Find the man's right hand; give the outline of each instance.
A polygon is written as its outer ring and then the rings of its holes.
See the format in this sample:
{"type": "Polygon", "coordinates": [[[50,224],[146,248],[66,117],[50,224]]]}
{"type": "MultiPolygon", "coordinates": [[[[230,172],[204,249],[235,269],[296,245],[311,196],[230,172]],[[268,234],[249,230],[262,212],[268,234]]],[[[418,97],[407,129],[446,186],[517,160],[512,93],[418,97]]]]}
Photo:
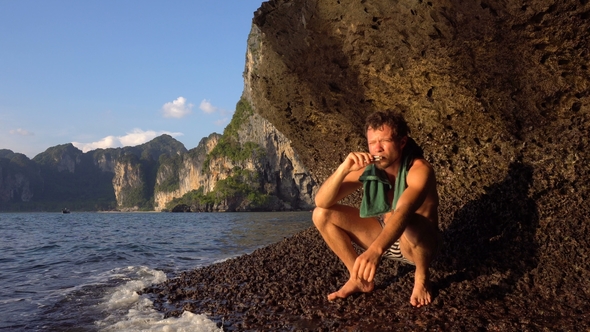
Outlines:
{"type": "Polygon", "coordinates": [[[343,170],[347,173],[359,170],[365,167],[373,161],[373,156],[367,152],[350,152],[347,157],[342,164],[343,170]]]}
{"type": "Polygon", "coordinates": [[[338,168],[320,187],[315,197],[315,203],[317,207],[328,208],[334,205],[341,199],[351,193],[362,185],[358,179],[361,174],[358,171],[362,169],[372,162],[373,158],[368,152],[351,152],[341,164],[338,168]]]}

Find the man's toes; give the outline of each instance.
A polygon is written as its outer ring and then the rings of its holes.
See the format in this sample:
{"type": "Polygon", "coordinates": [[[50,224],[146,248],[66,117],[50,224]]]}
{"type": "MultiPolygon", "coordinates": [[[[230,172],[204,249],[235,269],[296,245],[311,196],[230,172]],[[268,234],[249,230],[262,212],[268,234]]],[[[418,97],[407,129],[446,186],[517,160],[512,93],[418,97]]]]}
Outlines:
{"type": "Polygon", "coordinates": [[[339,291],[332,293],[328,295],[328,300],[331,301],[335,300],[339,298],[343,298],[342,294],[340,289],[339,291]]]}
{"type": "Polygon", "coordinates": [[[427,298],[416,297],[412,297],[410,302],[412,306],[419,308],[426,305],[430,304],[430,300],[427,298]]]}

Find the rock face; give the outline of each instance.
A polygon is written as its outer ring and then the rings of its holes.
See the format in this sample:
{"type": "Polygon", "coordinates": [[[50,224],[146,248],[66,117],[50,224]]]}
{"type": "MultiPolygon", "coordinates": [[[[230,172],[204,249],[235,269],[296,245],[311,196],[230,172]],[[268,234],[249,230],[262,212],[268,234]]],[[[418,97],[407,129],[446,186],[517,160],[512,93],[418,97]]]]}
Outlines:
{"type": "Polygon", "coordinates": [[[298,155],[292,147],[292,142],[288,139],[269,122],[258,114],[253,114],[240,128],[238,134],[240,142],[253,142],[263,147],[266,158],[262,159],[263,179],[267,191],[274,193],[286,202],[289,202],[303,209],[309,209],[314,207],[313,199],[317,186],[316,181],[309,173],[307,169],[300,160],[298,155]]]}
{"type": "Polygon", "coordinates": [[[120,160],[115,163],[114,174],[112,182],[118,208],[128,211],[133,211],[139,209],[136,198],[138,196],[144,197],[147,184],[145,180],[146,176],[144,169],[137,158],[125,158],[124,160],[120,160]]]}
{"type": "Polygon", "coordinates": [[[184,159],[184,163],[179,175],[180,181],[180,193],[182,194],[201,187],[206,188],[206,191],[210,191],[214,189],[216,180],[204,175],[202,171],[206,157],[215,147],[219,141],[221,135],[217,134],[212,134],[206,138],[202,139],[198,146],[189,152],[188,157],[184,159]]]}
{"type": "Polygon", "coordinates": [[[39,167],[24,155],[4,149],[0,151],[0,209],[5,203],[14,202],[28,202],[34,197],[34,192],[41,184],[41,180],[39,174],[39,167]]]}
{"type": "Polygon", "coordinates": [[[473,278],[490,279],[497,273],[510,275],[500,279],[514,287],[532,282],[546,290],[540,298],[554,300],[555,291],[588,297],[588,291],[579,281],[590,277],[588,203],[590,117],[590,32],[590,4],[586,1],[528,1],[516,4],[499,1],[474,2],[446,1],[300,1],[265,1],[255,15],[247,63],[253,64],[247,72],[253,103],[258,111],[290,139],[305,165],[321,180],[325,179],[350,151],[366,149],[363,126],[365,116],[375,110],[391,108],[403,112],[417,141],[436,170],[441,198],[441,224],[447,242],[445,264],[465,270],[469,260],[481,269],[473,278]],[[563,276],[563,281],[545,280],[545,276],[555,273],[563,276]],[[511,247],[509,263],[499,255],[511,247]],[[492,264],[486,267],[481,256],[492,264]]]}
{"type": "MultiPolygon", "coordinates": [[[[218,134],[213,134],[201,141],[197,147],[182,158],[180,169],[175,174],[170,167],[159,167],[156,186],[161,184],[177,176],[179,184],[174,190],[155,190],[155,211],[161,211],[172,199],[180,197],[194,190],[201,190],[205,195],[216,190],[218,182],[229,178],[239,171],[247,170],[259,176],[258,181],[261,185],[260,191],[278,199],[272,208],[278,210],[309,209],[313,208],[313,196],[317,187],[317,183],[310,175],[299,159],[297,154],[293,149],[290,141],[269,122],[256,113],[247,112],[236,126],[235,137],[231,137],[242,150],[247,145],[259,147],[260,151],[244,159],[237,160],[225,154],[212,153],[222,137],[218,134]]],[[[195,210],[218,211],[224,211],[247,210],[242,201],[223,200],[222,202],[209,206],[196,206],[195,210]]],[[[245,93],[241,103],[248,103],[249,96],[245,93]]],[[[232,136],[229,129],[224,134],[226,140],[232,136]]]]}
{"type": "Polygon", "coordinates": [[[193,190],[200,188],[205,188],[209,191],[213,190],[216,181],[209,181],[209,177],[202,172],[204,162],[206,157],[217,144],[221,135],[214,133],[199,142],[198,146],[187,153],[183,155],[179,171],[171,167],[161,166],[158,170],[156,181],[157,185],[164,183],[168,178],[177,177],[179,184],[177,189],[171,191],[163,189],[161,190],[156,190],[154,198],[155,202],[155,210],[160,211],[164,209],[167,203],[171,201],[175,198],[181,197],[185,194],[193,190]]]}
{"type": "MultiPolygon", "coordinates": [[[[588,329],[590,263],[589,172],[590,75],[588,69],[590,46],[590,5],[587,0],[510,2],[502,1],[365,1],[273,0],[264,2],[255,14],[248,44],[245,79],[253,108],[288,138],[312,176],[323,182],[350,151],[367,149],[363,126],[365,117],[372,111],[391,108],[400,110],[409,122],[413,135],[436,170],[441,199],[440,222],[445,244],[432,270],[437,296],[431,308],[416,310],[407,303],[413,274],[385,268],[374,295],[359,295],[337,303],[327,303],[323,296],[346,281],[346,273],[325,247],[316,244],[317,234],[311,231],[265,251],[179,277],[153,293],[181,308],[197,312],[204,310],[221,319],[225,329],[330,330],[544,330],[584,330],[588,329]],[[321,255],[306,257],[309,247],[321,249],[321,255]],[[286,273],[288,269],[302,269],[306,274],[291,278],[296,272],[286,273]],[[290,258],[291,265],[284,266],[283,245],[290,258]]],[[[347,203],[358,203],[358,197],[347,203]]]]}

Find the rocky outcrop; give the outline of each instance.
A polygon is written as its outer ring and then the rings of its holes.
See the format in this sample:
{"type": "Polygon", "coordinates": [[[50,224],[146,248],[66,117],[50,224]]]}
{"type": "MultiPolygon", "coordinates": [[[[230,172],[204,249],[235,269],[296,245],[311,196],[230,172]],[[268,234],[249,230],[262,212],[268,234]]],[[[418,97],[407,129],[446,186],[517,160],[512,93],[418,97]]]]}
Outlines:
{"type": "Polygon", "coordinates": [[[41,180],[39,176],[39,169],[37,165],[29,160],[25,155],[13,152],[9,150],[0,150],[0,208],[5,204],[2,203],[17,202],[29,202],[33,198],[35,189],[41,184],[41,180]]]}
{"type": "Polygon", "coordinates": [[[139,210],[139,206],[136,205],[138,197],[144,197],[147,184],[145,183],[144,179],[146,175],[137,158],[126,158],[126,160],[122,160],[116,163],[114,175],[112,182],[117,203],[119,208],[128,211],[134,211],[139,210]]]}
{"type": "Polygon", "coordinates": [[[33,192],[32,192],[29,178],[21,173],[11,174],[5,177],[3,175],[4,171],[0,166],[0,200],[4,202],[18,201],[25,202],[29,202],[33,196],[33,192]]]}
{"type": "MultiPolygon", "coordinates": [[[[234,119],[224,134],[225,138],[217,134],[213,134],[200,142],[198,147],[183,158],[181,166],[176,175],[169,167],[160,167],[157,178],[157,187],[170,180],[170,178],[178,176],[179,188],[156,190],[155,196],[156,200],[155,211],[162,211],[171,200],[195,190],[200,190],[204,195],[214,192],[218,183],[236,174],[236,170],[241,171],[248,170],[259,177],[257,181],[261,186],[259,191],[277,199],[271,209],[282,210],[307,210],[313,208],[313,195],[318,186],[298,157],[289,140],[269,122],[254,112],[236,113],[240,120],[234,119]],[[232,157],[226,153],[212,153],[221,139],[234,142],[240,148],[231,148],[236,150],[261,149],[244,159],[232,157]]],[[[241,199],[235,200],[223,200],[211,206],[195,206],[195,210],[233,211],[249,209],[241,199]]],[[[252,105],[246,105],[249,97],[246,92],[240,104],[249,111],[252,105]]]]}
{"type": "Polygon", "coordinates": [[[172,190],[165,188],[155,190],[154,198],[155,202],[154,211],[162,211],[171,200],[181,197],[190,191],[202,188],[207,192],[212,191],[216,182],[208,175],[203,172],[203,164],[207,156],[217,144],[221,135],[216,133],[211,133],[208,137],[204,138],[199,142],[198,146],[182,156],[179,168],[162,166],[158,170],[156,181],[156,185],[159,186],[172,178],[174,182],[179,184],[172,190]]]}
{"type": "MultiPolygon", "coordinates": [[[[253,109],[285,135],[312,176],[324,181],[350,151],[366,149],[363,120],[372,111],[391,108],[400,110],[408,120],[415,138],[436,170],[440,196],[440,222],[445,244],[432,270],[436,296],[432,307],[416,310],[407,303],[413,272],[409,269],[383,270],[374,295],[364,294],[328,304],[324,295],[340,286],[348,276],[312,231],[254,254],[182,275],[155,292],[171,308],[211,312],[227,329],[266,330],[528,330],[587,330],[590,307],[586,280],[590,279],[589,180],[590,76],[588,72],[590,37],[590,2],[574,0],[490,1],[362,1],[274,0],[264,2],[254,16],[246,61],[245,81],[253,109]],[[307,254],[311,247],[321,252],[318,256],[307,254]]],[[[358,204],[358,196],[346,203],[358,204]]]]}
{"type": "MultiPolygon", "coordinates": [[[[410,123],[412,135],[424,149],[428,159],[436,169],[441,199],[441,225],[452,243],[456,243],[456,232],[476,231],[475,221],[479,223],[479,241],[504,243],[510,239],[526,242],[522,246],[539,250],[521,259],[538,259],[539,265],[531,263],[520,275],[531,277],[558,268],[550,262],[564,260],[564,255],[588,268],[588,256],[571,253],[570,247],[589,248],[588,225],[580,225],[588,210],[590,170],[583,160],[589,160],[590,82],[588,70],[590,33],[590,4],[586,1],[528,1],[517,5],[498,1],[472,2],[374,1],[368,2],[299,0],[264,2],[255,16],[248,60],[252,65],[246,72],[254,108],[289,138],[304,164],[317,179],[324,180],[350,151],[366,149],[363,126],[365,116],[376,109],[399,109],[410,123]],[[548,251],[547,244],[562,249],[548,251]]],[[[575,277],[566,278],[567,282],[543,287],[579,287],[575,277]]],[[[448,255],[465,255],[458,243],[448,255]]],[[[571,275],[578,274],[576,266],[568,266],[571,275]]]]}
{"type": "MultiPolygon", "coordinates": [[[[404,112],[412,127],[414,138],[423,145],[439,171],[441,186],[452,197],[474,198],[484,193],[484,188],[503,179],[514,161],[535,165],[535,177],[569,175],[563,179],[570,184],[581,169],[588,140],[588,34],[583,28],[588,24],[588,5],[584,2],[533,1],[519,6],[504,5],[493,1],[464,4],[455,1],[433,2],[400,1],[394,5],[387,1],[326,3],[318,1],[265,1],[254,18],[253,34],[259,39],[247,58],[252,65],[247,71],[253,106],[291,140],[305,164],[320,178],[324,179],[349,151],[365,148],[363,121],[367,114],[377,109],[396,108],[404,112]],[[550,167],[559,160],[561,167],[550,167]]],[[[533,181],[537,191],[544,187],[539,177],[533,181]]]]}
{"type": "Polygon", "coordinates": [[[206,192],[213,190],[215,183],[209,176],[205,176],[203,172],[203,165],[206,159],[206,157],[215,147],[219,141],[221,135],[214,133],[203,139],[202,139],[198,146],[189,152],[184,160],[183,168],[181,170],[179,174],[180,180],[180,190],[183,194],[191,190],[198,188],[205,188],[206,192]]]}
{"type": "MultiPolygon", "coordinates": [[[[266,185],[266,191],[274,193],[285,201],[295,203],[299,209],[309,209],[314,206],[313,197],[317,189],[317,181],[312,177],[307,169],[300,160],[298,155],[292,146],[292,142],[288,139],[269,122],[258,114],[253,114],[241,127],[238,133],[240,142],[253,142],[263,147],[266,153],[264,158],[257,160],[261,165],[263,177],[263,181],[266,185]]],[[[248,92],[248,86],[244,89],[248,92]]]]}
{"type": "Polygon", "coordinates": [[[58,172],[66,171],[73,174],[76,170],[76,167],[82,162],[83,156],[82,151],[76,148],[71,144],[64,144],[48,148],[44,153],[35,156],[34,161],[42,165],[55,170],[58,172]]]}

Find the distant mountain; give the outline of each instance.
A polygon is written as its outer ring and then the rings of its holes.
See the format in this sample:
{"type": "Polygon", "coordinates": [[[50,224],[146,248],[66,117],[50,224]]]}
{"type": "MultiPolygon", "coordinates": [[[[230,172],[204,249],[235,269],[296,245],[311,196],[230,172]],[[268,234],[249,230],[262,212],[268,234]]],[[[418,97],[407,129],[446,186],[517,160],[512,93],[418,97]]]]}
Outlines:
{"type": "Polygon", "coordinates": [[[74,211],[137,210],[228,211],[309,209],[312,204],[312,194],[316,186],[298,160],[288,141],[271,125],[255,113],[246,100],[240,100],[232,120],[222,135],[214,133],[202,139],[197,147],[188,151],[181,142],[168,135],[162,135],[144,144],[132,147],[98,149],[84,153],[71,144],[58,145],[47,149],[30,160],[25,155],[8,150],[0,150],[0,211],[61,211],[64,207],[74,211]]]}
{"type": "MultiPolygon", "coordinates": [[[[123,160],[136,160],[136,165],[141,168],[141,172],[146,184],[154,183],[153,176],[157,169],[158,158],[163,155],[173,156],[188,152],[183,144],[168,135],[163,135],[144,144],[133,147],[102,149],[95,150],[84,153],[69,143],[52,147],[29,160],[26,156],[7,150],[0,150],[0,210],[56,211],[66,207],[72,210],[113,210],[118,207],[113,187],[116,165],[123,160]]],[[[149,209],[151,200],[149,194],[153,195],[153,189],[144,191],[147,197],[137,198],[141,209],[149,209]]]]}
{"type": "Polygon", "coordinates": [[[42,179],[40,175],[40,170],[39,165],[32,161],[22,153],[15,153],[11,150],[1,149],[0,152],[0,211],[6,206],[11,206],[13,209],[20,210],[22,205],[31,201],[35,192],[41,191],[42,185],[42,179]]]}

